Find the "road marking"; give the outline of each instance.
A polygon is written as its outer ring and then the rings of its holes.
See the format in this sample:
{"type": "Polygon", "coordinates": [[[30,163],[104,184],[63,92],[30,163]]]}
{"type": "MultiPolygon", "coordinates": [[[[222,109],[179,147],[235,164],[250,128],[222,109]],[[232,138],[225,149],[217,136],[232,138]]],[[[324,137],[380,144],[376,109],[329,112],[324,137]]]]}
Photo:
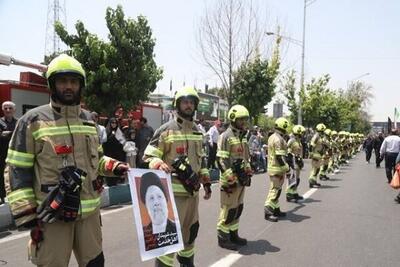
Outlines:
{"type": "MultiPolygon", "coordinates": [[[[0,244],[23,238],[24,238],[30,235],[30,231],[24,231],[24,232],[16,234],[12,234],[11,236],[1,239],[0,240],[0,244]]],[[[104,216],[129,209],[131,208],[131,203],[130,205],[115,209],[111,210],[103,210],[101,211],[101,215],[104,216]]]]}
{"type": "MultiPolygon", "coordinates": [[[[211,265],[208,267],[229,267],[231,266],[240,259],[243,255],[237,252],[235,253],[231,253],[227,255],[211,265]]],[[[318,190],[317,188],[312,188],[307,191],[307,192],[303,194],[303,201],[310,197],[310,196],[318,190]]],[[[271,223],[266,226],[263,230],[256,234],[256,236],[252,239],[256,239],[258,238],[271,227],[275,223],[271,223]]]]}

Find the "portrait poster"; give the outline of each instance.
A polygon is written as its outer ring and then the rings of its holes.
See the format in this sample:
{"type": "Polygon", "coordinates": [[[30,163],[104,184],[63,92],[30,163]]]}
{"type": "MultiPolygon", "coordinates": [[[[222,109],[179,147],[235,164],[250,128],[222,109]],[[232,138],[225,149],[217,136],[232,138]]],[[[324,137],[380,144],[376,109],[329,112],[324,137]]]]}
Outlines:
{"type": "Polygon", "coordinates": [[[184,247],[180,224],[172,189],[171,179],[170,175],[158,170],[140,169],[135,169],[131,168],[128,173],[130,189],[132,200],[132,205],[138,238],[140,253],[142,261],[148,260],[153,258],[182,250],[184,247]]]}

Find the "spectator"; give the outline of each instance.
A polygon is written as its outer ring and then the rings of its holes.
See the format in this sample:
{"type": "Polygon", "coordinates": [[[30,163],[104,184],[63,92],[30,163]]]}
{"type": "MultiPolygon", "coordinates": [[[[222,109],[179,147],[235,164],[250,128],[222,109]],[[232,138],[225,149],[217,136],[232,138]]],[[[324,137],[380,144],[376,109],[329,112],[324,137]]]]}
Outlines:
{"type": "Polygon", "coordinates": [[[4,116],[0,118],[0,205],[4,203],[6,194],[4,184],[4,174],[5,162],[7,155],[8,148],[11,137],[16,125],[17,119],[14,118],[15,112],[15,104],[10,101],[5,101],[2,105],[2,109],[4,116]]]}
{"type": "MultiPolygon", "coordinates": [[[[119,161],[126,162],[126,155],[123,149],[123,146],[126,140],[121,130],[120,129],[116,118],[112,117],[114,118],[110,118],[106,128],[107,137],[107,141],[103,145],[104,155],[115,159],[119,161]]],[[[106,177],[106,182],[108,186],[113,186],[117,184],[117,179],[109,177],[106,177]]]]}
{"type": "Polygon", "coordinates": [[[137,162],[137,167],[140,168],[147,168],[147,164],[143,161],[143,158],[144,152],[147,146],[154,134],[154,131],[152,127],[147,124],[147,119],[143,116],[139,121],[139,128],[136,135],[136,145],[138,149],[137,162]]]}
{"type": "Polygon", "coordinates": [[[126,143],[124,145],[123,149],[126,153],[127,161],[128,162],[130,167],[135,168],[136,168],[136,155],[137,157],[136,139],[137,127],[138,121],[132,120],[132,119],[128,121],[128,125],[124,128],[124,135],[126,139],[126,143]]]}
{"type": "Polygon", "coordinates": [[[369,165],[373,147],[373,139],[371,135],[368,135],[366,139],[364,140],[363,145],[363,149],[365,150],[366,156],[366,161],[369,165]]]}
{"type": "Polygon", "coordinates": [[[379,132],[377,136],[373,139],[373,147],[375,154],[376,168],[380,168],[381,167],[380,164],[382,160],[381,161],[380,149],[384,139],[382,132],[379,132]]]}
{"type": "Polygon", "coordinates": [[[388,137],[385,138],[381,146],[380,151],[380,155],[381,159],[385,158],[385,166],[388,183],[390,183],[393,175],[396,159],[400,151],[400,138],[397,134],[397,130],[393,129],[388,137]]]}
{"type": "Polygon", "coordinates": [[[209,129],[207,133],[209,136],[209,153],[208,168],[211,169],[216,169],[215,163],[217,150],[217,146],[219,135],[219,127],[221,126],[221,122],[218,120],[217,119],[214,123],[214,125],[209,129]]]}
{"type": "Polygon", "coordinates": [[[107,135],[106,130],[104,126],[98,123],[99,117],[98,119],[98,114],[97,112],[93,112],[91,113],[92,119],[95,122],[100,144],[102,144],[106,142],[107,140],[107,135]]]}

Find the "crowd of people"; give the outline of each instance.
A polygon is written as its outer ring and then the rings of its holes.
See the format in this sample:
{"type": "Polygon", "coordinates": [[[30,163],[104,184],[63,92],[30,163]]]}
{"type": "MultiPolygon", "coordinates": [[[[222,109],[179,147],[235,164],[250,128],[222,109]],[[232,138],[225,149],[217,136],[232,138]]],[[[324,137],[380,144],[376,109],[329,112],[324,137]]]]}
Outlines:
{"type": "MultiPolygon", "coordinates": [[[[372,152],[375,148],[376,168],[384,158],[388,183],[392,178],[395,164],[400,160],[400,138],[395,130],[385,138],[380,134],[364,138],[363,134],[328,129],[324,123],[320,123],[313,129],[307,129],[301,125],[293,125],[284,117],[276,119],[274,126],[269,132],[257,127],[249,128],[249,110],[241,105],[234,105],[229,110],[226,123],[216,120],[210,124],[203,120],[195,121],[195,113],[201,99],[193,87],[184,87],[175,94],[173,106],[175,111],[172,117],[155,131],[147,123],[146,117],[123,126],[118,118],[109,118],[105,126],[99,124],[99,115],[95,112],[90,113],[80,108],[81,93],[85,86],[85,73],[79,62],[67,55],[61,55],[51,61],[46,75],[51,93],[50,104],[41,106],[28,112],[17,121],[14,117],[15,105],[11,102],[3,102],[2,107],[4,115],[0,120],[0,140],[1,162],[0,201],[5,202],[5,190],[16,226],[31,229],[28,258],[35,264],[41,266],[67,266],[73,250],[79,265],[93,267],[104,266],[100,213],[100,198],[104,177],[108,185],[115,185],[131,167],[161,170],[171,174],[172,191],[181,225],[184,248],[175,255],[181,267],[194,267],[195,242],[199,229],[199,190],[204,189],[203,199],[209,200],[212,196],[210,173],[218,169],[220,211],[216,229],[219,247],[235,251],[247,244],[247,240],[239,235],[240,218],[244,208],[244,195],[254,173],[267,172],[270,179],[269,191],[264,204],[264,219],[276,223],[287,214],[280,209],[280,197],[286,180],[286,200],[296,202],[304,199],[297,191],[305,158],[311,159],[311,171],[307,180],[310,188],[321,187],[320,181],[329,180],[329,175],[338,171],[340,165],[346,164],[363,147],[366,152],[366,162],[370,162],[372,152]]],[[[151,205],[151,197],[160,196],[164,198],[162,205],[167,205],[164,186],[149,172],[140,188],[141,200],[146,207],[151,205]]],[[[161,228],[156,223],[166,221],[151,213],[152,223],[143,227],[148,239],[154,233],[174,229],[174,222],[168,222],[161,228]]],[[[175,253],[156,257],[155,266],[162,267],[174,266],[175,253]]],[[[400,193],[395,200],[400,203],[400,193]]]]}

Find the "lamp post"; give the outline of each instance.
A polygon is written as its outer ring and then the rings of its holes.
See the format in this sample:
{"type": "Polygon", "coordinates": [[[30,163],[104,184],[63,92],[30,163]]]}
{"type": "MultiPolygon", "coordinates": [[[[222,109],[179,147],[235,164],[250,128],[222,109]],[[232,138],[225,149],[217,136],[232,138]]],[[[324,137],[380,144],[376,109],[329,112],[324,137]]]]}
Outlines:
{"type": "Polygon", "coordinates": [[[347,81],[347,89],[351,88],[350,87],[351,82],[356,81],[366,76],[370,75],[370,73],[368,72],[366,73],[365,73],[356,77],[352,79],[347,81]]]}
{"type": "Polygon", "coordinates": [[[301,64],[300,85],[299,98],[298,107],[298,112],[297,123],[301,125],[302,123],[302,100],[301,93],[303,92],[304,88],[304,75],[305,53],[305,42],[306,20],[306,10],[309,5],[313,4],[316,0],[304,0],[303,17],[303,28],[302,41],[297,40],[289,37],[282,36],[273,32],[266,32],[267,35],[276,35],[285,39],[294,44],[301,46],[302,50],[301,57],[301,64]]]}

